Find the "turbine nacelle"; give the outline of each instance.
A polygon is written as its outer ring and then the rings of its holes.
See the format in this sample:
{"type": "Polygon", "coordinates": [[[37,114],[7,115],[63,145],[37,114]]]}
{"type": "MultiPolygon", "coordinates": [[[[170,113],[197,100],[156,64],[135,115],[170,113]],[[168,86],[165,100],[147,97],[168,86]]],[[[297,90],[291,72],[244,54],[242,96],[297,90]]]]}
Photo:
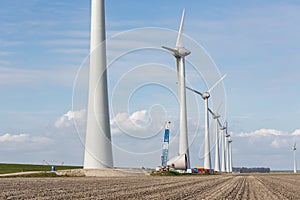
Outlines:
{"type": "Polygon", "coordinates": [[[166,123],[165,129],[169,129],[171,123],[172,122],[168,120],[166,123]]]}
{"type": "MultiPolygon", "coordinates": [[[[209,108],[208,107],[208,111],[212,114],[213,118],[213,119],[217,119],[221,117],[221,116],[215,113],[209,108]]],[[[217,121],[220,126],[221,128],[222,126],[222,125],[218,119],[217,121]]]]}
{"type": "Polygon", "coordinates": [[[209,92],[203,92],[205,93],[201,93],[203,94],[201,95],[204,100],[209,98],[210,96],[209,92]]]}
{"type": "Polygon", "coordinates": [[[217,119],[221,117],[220,115],[217,115],[213,116],[213,119],[217,119]]]}
{"type": "Polygon", "coordinates": [[[184,57],[190,54],[192,52],[187,49],[183,47],[178,47],[176,48],[178,53],[177,52],[177,56],[184,57]]]}
{"type": "Polygon", "coordinates": [[[161,47],[169,51],[177,58],[182,58],[189,55],[192,52],[183,47],[176,47],[175,49],[164,46],[161,47]]]}

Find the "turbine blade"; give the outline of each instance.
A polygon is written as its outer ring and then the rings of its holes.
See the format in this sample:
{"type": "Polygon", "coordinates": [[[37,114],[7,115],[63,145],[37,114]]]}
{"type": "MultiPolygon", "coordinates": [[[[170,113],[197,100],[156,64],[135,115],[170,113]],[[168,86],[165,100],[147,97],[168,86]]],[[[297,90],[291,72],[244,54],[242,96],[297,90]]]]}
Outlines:
{"type": "Polygon", "coordinates": [[[228,75],[226,74],[222,76],[221,79],[220,79],[206,92],[210,93],[222,80],[228,75]]]}
{"type": "Polygon", "coordinates": [[[187,86],[186,87],[187,89],[192,91],[202,96],[202,93],[187,86]]]}
{"type": "Polygon", "coordinates": [[[178,50],[171,48],[163,46],[161,47],[163,48],[173,53],[173,54],[177,54],[178,52],[178,50]]]}
{"type": "Polygon", "coordinates": [[[181,41],[182,33],[184,22],[185,13],[185,9],[183,9],[181,21],[178,34],[176,43],[176,47],[181,47],[181,41]]]}
{"type": "Polygon", "coordinates": [[[213,112],[209,107],[208,110],[213,116],[215,116],[215,112],[214,114],[213,112]]]}

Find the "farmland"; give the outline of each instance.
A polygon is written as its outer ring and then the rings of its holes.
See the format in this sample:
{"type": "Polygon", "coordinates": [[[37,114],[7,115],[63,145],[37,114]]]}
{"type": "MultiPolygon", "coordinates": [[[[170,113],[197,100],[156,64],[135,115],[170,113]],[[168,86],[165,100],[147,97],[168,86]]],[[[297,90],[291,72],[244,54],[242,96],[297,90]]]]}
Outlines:
{"type": "MultiPolygon", "coordinates": [[[[13,173],[19,172],[34,171],[50,171],[51,169],[51,165],[41,165],[23,164],[8,164],[0,163],[0,174],[13,173]]],[[[74,169],[81,168],[83,167],[77,166],[66,166],[58,165],[60,166],[55,166],[56,170],[74,169]]]]}
{"type": "Polygon", "coordinates": [[[271,174],[265,175],[251,174],[249,175],[228,175],[206,176],[182,176],[164,177],[142,176],[118,177],[63,177],[57,178],[4,178],[0,179],[0,199],[28,199],[32,198],[45,199],[76,199],[80,198],[91,199],[182,199],[266,199],[300,199],[300,175],[286,174],[271,174]]]}

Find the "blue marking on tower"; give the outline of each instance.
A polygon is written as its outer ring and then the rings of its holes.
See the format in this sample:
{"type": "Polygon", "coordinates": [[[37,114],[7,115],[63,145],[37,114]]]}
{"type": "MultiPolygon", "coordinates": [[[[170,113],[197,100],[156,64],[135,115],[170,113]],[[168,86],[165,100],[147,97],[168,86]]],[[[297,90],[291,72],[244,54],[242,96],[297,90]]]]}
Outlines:
{"type": "Polygon", "coordinates": [[[169,126],[171,122],[169,120],[168,122],[167,120],[166,125],[164,136],[163,148],[162,153],[161,159],[162,163],[162,167],[166,168],[168,159],[169,142],[169,126]]]}

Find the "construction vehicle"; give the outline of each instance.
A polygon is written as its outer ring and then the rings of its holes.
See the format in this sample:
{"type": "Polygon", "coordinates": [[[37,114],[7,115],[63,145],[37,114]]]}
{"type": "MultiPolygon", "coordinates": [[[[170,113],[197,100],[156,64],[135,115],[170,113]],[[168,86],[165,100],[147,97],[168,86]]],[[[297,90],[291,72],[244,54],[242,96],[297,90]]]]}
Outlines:
{"type": "Polygon", "coordinates": [[[169,136],[170,130],[169,132],[170,124],[172,122],[168,121],[166,123],[164,135],[163,146],[162,152],[161,161],[162,170],[165,171],[169,168],[167,165],[168,159],[169,143],[169,136]]]}

